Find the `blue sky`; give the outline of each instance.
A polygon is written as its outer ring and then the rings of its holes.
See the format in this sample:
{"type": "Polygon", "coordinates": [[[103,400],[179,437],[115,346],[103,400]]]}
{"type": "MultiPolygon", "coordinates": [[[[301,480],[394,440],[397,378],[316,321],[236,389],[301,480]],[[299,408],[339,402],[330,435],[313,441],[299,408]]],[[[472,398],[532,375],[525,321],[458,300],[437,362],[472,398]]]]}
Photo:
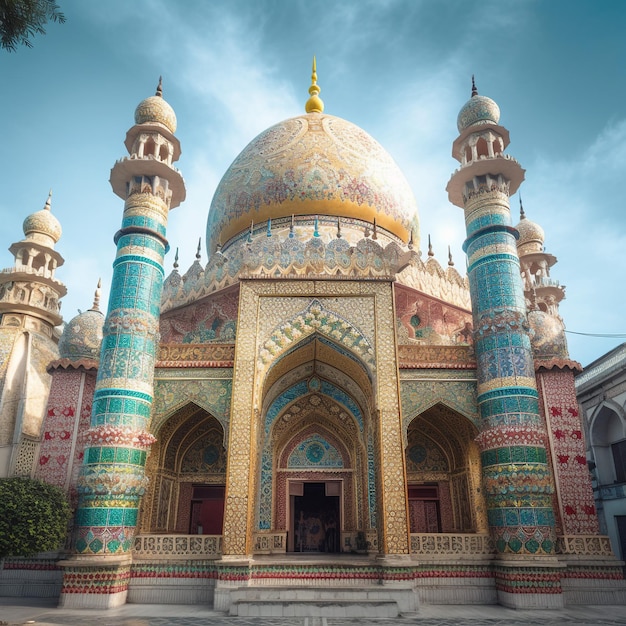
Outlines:
{"type": "MultiPolygon", "coordinates": [[[[21,224],[26,215],[43,207],[49,188],[53,188],[53,210],[65,231],[57,247],[67,262],[56,274],[69,288],[62,307],[66,319],[90,307],[97,278],[103,276],[103,301],[108,297],[115,248],[112,239],[121,222],[123,202],[112,193],[108,181],[111,166],[126,153],[122,143],[138,102],[152,94],[162,74],[165,98],[176,111],[183,154],[178,164],[187,183],[187,201],[171,213],[168,234],[172,250],[165,260],[167,274],[172,267],[174,249],[179,246],[182,271],[192,263],[215,187],[229,164],[253,137],[272,124],[302,112],[307,96],[312,55],[317,55],[319,82],[327,112],[352,121],[374,136],[398,162],[413,189],[419,206],[422,243],[430,232],[437,258],[445,265],[450,244],[457,267],[463,268],[463,211],[449,204],[444,187],[457,164],[450,156],[458,111],[470,96],[471,74],[475,74],[479,92],[499,102],[502,124],[512,132],[508,151],[527,170],[522,195],[527,216],[545,227],[547,250],[560,258],[551,275],[568,287],[561,311],[568,330],[586,333],[625,333],[626,220],[623,188],[626,172],[626,3],[613,0],[196,0],[109,0],[105,1],[58,0],[68,22],[49,25],[47,35],[34,39],[34,48],[0,53],[4,123],[0,156],[0,267],[13,265],[8,245],[22,238],[21,224]]],[[[604,339],[568,334],[571,356],[585,365],[625,339],[604,339]]],[[[515,224],[520,199],[512,197],[515,224]]]]}

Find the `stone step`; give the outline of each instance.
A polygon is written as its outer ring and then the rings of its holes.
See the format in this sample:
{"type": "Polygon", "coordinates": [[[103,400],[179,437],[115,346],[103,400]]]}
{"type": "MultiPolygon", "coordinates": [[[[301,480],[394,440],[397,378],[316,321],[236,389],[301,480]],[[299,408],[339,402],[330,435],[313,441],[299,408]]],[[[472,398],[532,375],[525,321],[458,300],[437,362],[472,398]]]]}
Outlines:
{"type": "Polygon", "coordinates": [[[231,591],[231,601],[260,599],[265,600],[298,601],[303,600],[334,601],[339,600],[357,602],[367,600],[390,600],[389,589],[379,586],[368,586],[360,587],[339,585],[326,587],[314,586],[290,586],[286,585],[268,586],[255,586],[241,587],[231,591]]]}
{"type": "Polygon", "coordinates": [[[394,618],[399,616],[398,604],[392,600],[358,599],[349,600],[327,599],[302,599],[287,600],[258,598],[237,600],[231,604],[229,612],[230,616],[257,617],[315,617],[338,618],[359,618],[363,617],[378,618],[394,618]]]}

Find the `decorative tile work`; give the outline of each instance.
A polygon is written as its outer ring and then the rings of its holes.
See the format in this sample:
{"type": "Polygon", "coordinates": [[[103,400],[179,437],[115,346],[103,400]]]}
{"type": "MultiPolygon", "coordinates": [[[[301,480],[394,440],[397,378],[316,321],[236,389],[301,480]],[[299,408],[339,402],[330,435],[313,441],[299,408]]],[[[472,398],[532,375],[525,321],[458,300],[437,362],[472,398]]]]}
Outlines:
{"type": "Polygon", "coordinates": [[[479,421],[477,407],[476,382],[473,372],[464,373],[456,372],[452,375],[448,371],[426,370],[403,370],[400,377],[403,420],[403,429],[405,433],[409,423],[418,415],[439,403],[449,407],[469,420],[478,427],[479,421]]]}
{"type": "Polygon", "coordinates": [[[261,367],[266,366],[287,349],[292,344],[313,333],[318,333],[328,338],[354,353],[367,364],[370,370],[374,370],[374,348],[359,328],[345,318],[331,311],[325,309],[321,301],[313,299],[308,306],[292,319],[273,330],[269,339],[263,343],[259,355],[261,367]]]}
{"type": "Polygon", "coordinates": [[[542,368],[537,372],[541,411],[547,425],[551,445],[550,456],[556,483],[559,520],[565,535],[591,535],[599,533],[599,528],[586,454],[585,435],[576,395],[573,370],[555,368],[548,370],[542,368]]]}
{"type": "Polygon", "coordinates": [[[85,567],[73,566],[64,568],[63,583],[62,594],[112,594],[126,591],[130,577],[130,565],[111,567],[101,563],[96,574],[92,567],[85,567]]]}
{"type": "Polygon", "coordinates": [[[343,468],[343,459],[336,449],[323,438],[319,435],[315,434],[299,444],[290,455],[286,466],[291,469],[296,468],[343,468]]]}
{"type": "MultiPolygon", "coordinates": [[[[460,343],[469,343],[472,339],[471,327],[472,319],[471,310],[464,311],[446,304],[424,294],[395,283],[394,288],[396,315],[405,332],[406,340],[400,342],[409,344],[417,342],[425,344],[435,344],[439,346],[447,344],[460,343]]],[[[399,341],[403,334],[399,332],[399,341]]]]}
{"type": "MultiPolygon", "coordinates": [[[[354,416],[327,396],[308,393],[308,384],[303,386],[304,394],[278,414],[270,431],[269,426],[264,438],[261,462],[261,474],[259,488],[259,502],[258,525],[259,530],[268,530],[272,528],[272,507],[275,500],[280,501],[285,495],[276,489],[275,480],[276,455],[283,449],[278,460],[278,467],[285,467],[287,458],[299,443],[311,436],[320,435],[334,447],[341,456],[343,467],[352,467],[362,461],[358,452],[362,435],[354,416]]],[[[360,503],[362,490],[358,489],[356,493],[360,503]]],[[[358,471],[356,480],[360,481],[362,473],[358,471]]]]}
{"type": "MultiPolygon", "coordinates": [[[[131,166],[129,158],[118,161],[112,170],[111,179],[114,191],[125,199],[122,227],[115,236],[117,247],[108,312],[104,323],[102,349],[92,410],[91,429],[87,431],[84,463],[78,481],[79,502],[75,518],[73,548],[78,554],[99,555],[123,554],[130,550],[137,520],[139,504],[148,482],[144,474],[145,451],[155,439],[148,431],[153,394],[153,382],[163,277],[162,263],[166,248],[165,234],[170,201],[176,204],[185,196],[181,174],[167,163],[138,157],[131,166]],[[170,169],[172,188],[162,184],[170,169]],[[143,176],[137,176],[137,166],[144,167],[143,176]],[[147,176],[157,168],[158,176],[147,176]]],[[[121,582],[110,580],[106,585],[107,589],[125,590],[129,573],[127,569],[121,582]]],[[[73,586],[68,570],[62,593],[70,593],[73,586]]],[[[140,131],[136,125],[129,132],[129,136],[137,136],[140,131]]]]}
{"type": "Polygon", "coordinates": [[[175,375],[171,371],[157,370],[154,388],[155,393],[153,408],[154,415],[152,429],[157,431],[164,421],[178,409],[191,402],[204,409],[218,418],[223,425],[227,425],[229,417],[232,392],[232,370],[194,370],[191,377],[188,371],[184,372],[187,376],[175,375]]]}
{"type": "MultiPolygon", "coordinates": [[[[160,320],[160,331],[162,343],[194,343],[199,344],[216,341],[227,342],[234,342],[236,327],[237,311],[239,296],[238,289],[231,289],[223,292],[162,316],[160,320]]],[[[186,279],[185,284],[190,283],[186,279]]]]}
{"type": "Polygon", "coordinates": [[[234,357],[234,344],[160,344],[157,355],[156,368],[232,368],[234,357]]]}
{"type": "Polygon", "coordinates": [[[250,223],[295,214],[320,214],[351,217],[366,217],[371,223],[377,218],[379,224],[406,240],[411,229],[417,231],[417,210],[412,192],[400,170],[383,148],[360,128],[340,118],[314,113],[286,120],[264,131],[243,150],[224,175],[213,198],[207,225],[207,239],[210,254],[217,248],[218,239],[224,241],[244,230],[250,223]]]}
{"type": "Polygon", "coordinates": [[[544,568],[516,567],[501,567],[495,564],[494,569],[496,588],[500,591],[515,594],[562,594],[561,581],[561,573],[558,569],[544,568]]]}
{"type": "MultiPolygon", "coordinates": [[[[553,554],[556,540],[552,503],[553,479],[547,462],[545,430],[539,416],[533,359],[526,317],[526,307],[507,195],[496,186],[492,191],[484,189],[466,195],[464,205],[468,239],[464,245],[469,260],[468,273],[474,320],[474,346],[477,361],[478,393],[477,400],[481,418],[481,433],[477,439],[482,451],[483,481],[487,502],[488,521],[498,552],[521,554],[553,554]],[[482,225],[481,218],[489,219],[489,226],[482,225]]],[[[516,576],[502,573],[497,587],[516,594],[516,576]]],[[[557,575],[557,582],[548,579],[542,588],[561,590],[557,575]]],[[[524,589],[528,586],[528,578],[523,575],[519,578],[524,589]]]]}

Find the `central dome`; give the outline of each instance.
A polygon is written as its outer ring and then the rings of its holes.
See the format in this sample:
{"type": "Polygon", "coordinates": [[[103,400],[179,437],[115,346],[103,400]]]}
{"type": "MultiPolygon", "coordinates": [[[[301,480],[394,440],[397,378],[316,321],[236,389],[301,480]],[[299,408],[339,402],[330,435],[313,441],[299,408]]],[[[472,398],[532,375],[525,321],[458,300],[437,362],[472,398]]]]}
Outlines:
{"type": "Polygon", "coordinates": [[[414,244],[418,246],[418,223],[416,202],[407,181],[395,162],[379,143],[359,127],[340,118],[318,112],[312,112],[283,121],[271,127],[252,140],[229,167],[218,186],[210,208],[207,227],[207,244],[209,255],[215,251],[218,243],[225,243],[234,236],[249,228],[250,224],[293,215],[311,215],[330,216],[373,222],[407,242],[412,230],[414,244]]]}

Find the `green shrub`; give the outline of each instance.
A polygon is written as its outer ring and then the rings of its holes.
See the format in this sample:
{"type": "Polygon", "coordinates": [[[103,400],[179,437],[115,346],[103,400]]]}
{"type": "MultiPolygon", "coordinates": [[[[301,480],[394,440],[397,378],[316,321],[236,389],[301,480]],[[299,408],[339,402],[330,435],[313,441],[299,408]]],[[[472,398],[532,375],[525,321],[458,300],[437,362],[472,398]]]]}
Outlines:
{"type": "Polygon", "coordinates": [[[62,546],[66,536],[70,514],[70,507],[65,494],[60,488],[41,481],[18,477],[0,479],[0,559],[9,556],[32,556],[40,552],[53,551],[62,546]]]}

